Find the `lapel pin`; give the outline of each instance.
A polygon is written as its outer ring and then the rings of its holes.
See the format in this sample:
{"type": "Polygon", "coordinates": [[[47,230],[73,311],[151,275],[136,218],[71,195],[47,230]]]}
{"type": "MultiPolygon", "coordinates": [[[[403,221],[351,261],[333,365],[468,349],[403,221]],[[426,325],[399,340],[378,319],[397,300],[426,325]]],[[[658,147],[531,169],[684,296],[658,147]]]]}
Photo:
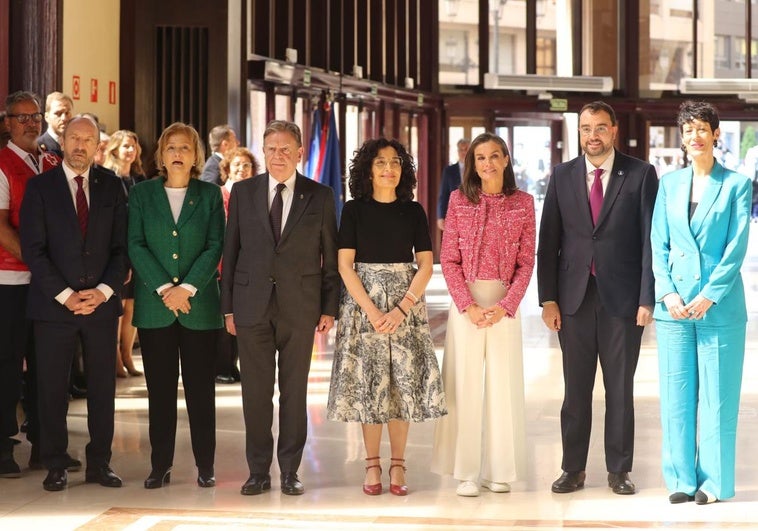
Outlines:
{"type": "Polygon", "coordinates": [[[617,174],[620,176],[623,176],[624,175],[624,171],[622,170],[618,170],[617,174]]]}
{"type": "Polygon", "coordinates": [[[304,197],[304,196],[301,192],[300,197],[301,201],[304,197]]]}

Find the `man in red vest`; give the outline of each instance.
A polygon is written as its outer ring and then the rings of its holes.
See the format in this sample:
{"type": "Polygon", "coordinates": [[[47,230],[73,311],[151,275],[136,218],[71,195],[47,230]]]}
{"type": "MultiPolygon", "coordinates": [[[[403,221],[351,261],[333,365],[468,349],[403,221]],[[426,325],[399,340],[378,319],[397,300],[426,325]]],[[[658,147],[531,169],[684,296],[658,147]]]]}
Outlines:
{"type": "MultiPolygon", "coordinates": [[[[10,133],[10,141],[0,152],[0,478],[20,477],[20,469],[13,457],[14,436],[18,431],[16,409],[20,396],[23,360],[27,355],[27,364],[33,366],[33,351],[31,347],[31,327],[26,317],[26,298],[31,275],[21,256],[19,237],[19,211],[27,181],[35,175],[59,165],[61,160],[54,154],[41,152],[37,143],[43,117],[37,97],[30,92],[20,91],[9,95],[6,100],[6,113],[3,123],[10,133]]],[[[27,435],[32,444],[36,443],[37,432],[36,421],[31,421],[27,435]]],[[[28,391],[30,401],[36,401],[35,390],[33,385],[28,391]]]]}

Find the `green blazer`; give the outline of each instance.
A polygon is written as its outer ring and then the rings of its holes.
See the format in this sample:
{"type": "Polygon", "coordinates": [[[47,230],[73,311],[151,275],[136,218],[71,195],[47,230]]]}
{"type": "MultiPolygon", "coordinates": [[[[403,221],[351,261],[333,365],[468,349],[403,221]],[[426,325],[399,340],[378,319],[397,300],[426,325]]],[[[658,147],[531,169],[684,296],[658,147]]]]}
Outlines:
{"type": "Polygon", "coordinates": [[[223,321],[220,311],[218,279],[218,267],[223,247],[225,219],[220,186],[191,178],[178,221],[174,222],[164,187],[165,179],[159,177],[138,184],[131,188],[129,198],[128,251],[135,279],[135,296],[133,324],[139,328],[160,328],[169,326],[178,319],[179,323],[188,329],[203,330],[222,328],[223,321]],[[186,283],[197,288],[197,293],[190,299],[191,311],[187,314],[179,313],[178,318],[165,307],[156,289],[167,283],[175,285],[186,283]]]}

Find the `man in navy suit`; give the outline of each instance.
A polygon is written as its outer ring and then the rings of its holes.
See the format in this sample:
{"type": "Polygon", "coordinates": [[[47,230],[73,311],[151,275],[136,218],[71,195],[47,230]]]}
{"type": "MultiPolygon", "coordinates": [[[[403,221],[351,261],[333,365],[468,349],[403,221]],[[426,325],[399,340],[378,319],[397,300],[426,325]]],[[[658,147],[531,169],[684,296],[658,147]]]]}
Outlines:
{"type": "Polygon", "coordinates": [[[86,448],[87,466],[85,480],[110,487],[121,487],[122,481],[109,467],[114,422],[115,364],[118,315],[122,312],[118,293],[126,276],[126,210],[123,189],[118,178],[92,166],[100,131],[91,119],[81,116],[69,122],[63,134],[64,164],[28,180],[20,212],[20,239],[22,255],[32,274],[27,303],[27,316],[33,320],[38,373],[41,459],[49,471],[43,483],[45,490],[60,491],[68,485],[66,472],[68,437],[66,419],[68,404],[68,377],[72,358],[80,341],[83,348],[88,387],[88,422],[90,441],[86,448]]]}
{"type": "Polygon", "coordinates": [[[464,138],[457,141],[457,147],[458,161],[448,166],[443,170],[440,187],[437,209],[438,218],[437,223],[439,229],[444,231],[444,220],[446,216],[450,194],[460,186],[463,174],[465,157],[470,145],[469,140],[464,138]]]}
{"type": "Polygon", "coordinates": [[[220,169],[219,165],[227,151],[234,149],[240,145],[233,129],[228,124],[215,126],[209,133],[208,139],[211,156],[207,159],[199,180],[221,185],[223,184],[220,177],[220,169]]]}
{"type": "Polygon", "coordinates": [[[55,153],[58,157],[62,157],[61,139],[66,126],[73,116],[73,100],[67,95],[61,92],[53,92],[48,95],[46,99],[44,118],[47,124],[47,130],[38,139],[38,144],[43,151],[55,153]]]}
{"type": "Polygon", "coordinates": [[[543,321],[549,329],[557,331],[562,351],[565,391],[561,417],[563,451],[562,474],[552,485],[552,491],[558,493],[573,492],[584,485],[592,416],[592,396],[598,359],[602,368],[606,397],[605,448],[609,487],[617,494],[634,494],[636,489],[629,477],[633,462],[634,430],[633,382],[644,326],[651,323],[654,295],[650,234],[652,214],[658,186],[656,172],[652,165],[616,151],[614,147],[618,127],[613,109],[602,101],[583,106],[579,118],[580,141],[584,154],[554,168],[544,202],[538,246],[538,289],[543,321]]]}

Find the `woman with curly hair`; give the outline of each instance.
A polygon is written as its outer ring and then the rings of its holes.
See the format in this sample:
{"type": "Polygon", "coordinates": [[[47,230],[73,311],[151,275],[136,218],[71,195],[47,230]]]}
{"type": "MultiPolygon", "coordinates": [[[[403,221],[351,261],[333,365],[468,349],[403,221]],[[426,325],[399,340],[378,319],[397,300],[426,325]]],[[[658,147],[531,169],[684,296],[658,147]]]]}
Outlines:
{"type": "Polygon", "coordinates": [[[390,441],[391,459],[389,470],[391,494],[406,496],[404,456],[410,421],[418,422],[436,418],[446,414],[445,400],[429,327],[423,294],[432,274],[433,257],[427,217],[421,205],[412,199],[416,181],[413,159],[399,141],[383,139],[368,140],[357,152],[350,166],[349,188],[354,199],[345,204],[340,222],[338,259],[339,270],[346,289],[341,300],[327,414],[330,420],[361,423],[367,462],[363,491],[367,495],[382,494],[380,446],[383,427],[386,423],[390,441]]]}
{"type": "Polygon", "coordinates": [[[453,302],[449,312],[444,350],[443,375],[450,414],[436,426],[432,471],[442,474],[450,474],[460,482],[456,491],[459,496],[478,496],[480,485],[494,493],[510,492],[509,483],[524,474],[526,461],[522,340],[519,306],[531,278],[535,259],[535,214],[533,197],[517,188],[509,150],[502,138],[490,133],[483,133],[472,142],[466,156],[463,184],[451,194],[445,225],[440,262],[453,302]]]}

